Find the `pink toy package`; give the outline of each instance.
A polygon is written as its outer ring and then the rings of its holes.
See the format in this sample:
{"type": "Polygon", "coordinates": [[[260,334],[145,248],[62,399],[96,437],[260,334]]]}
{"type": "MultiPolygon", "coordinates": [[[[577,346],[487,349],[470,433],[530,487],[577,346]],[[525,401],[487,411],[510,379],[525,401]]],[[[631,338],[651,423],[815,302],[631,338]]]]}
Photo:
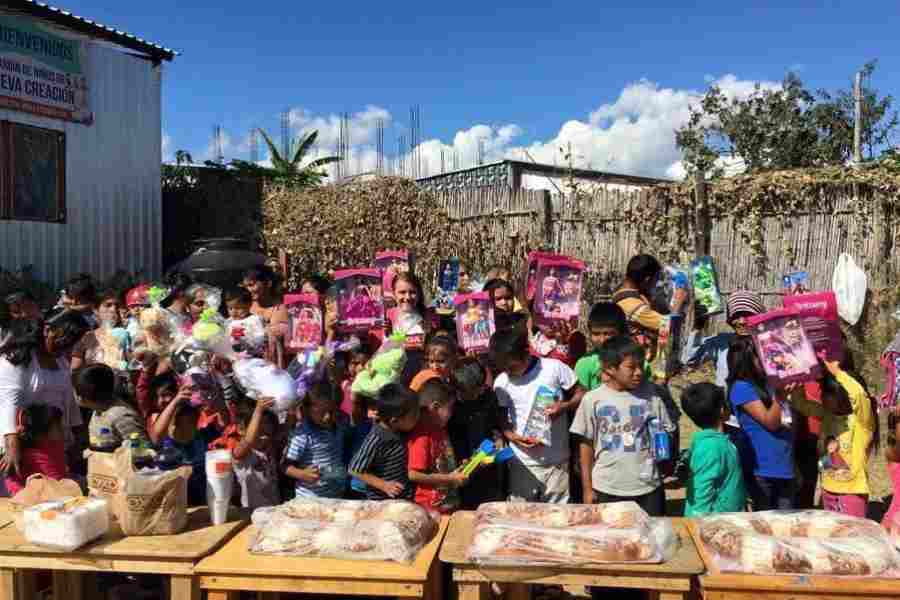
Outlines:
{"type": "Polygon", "coordinates": [[[568,258],[562,259],[543,259],[538,261],[537,280],[534,302],[534,310],[539,322],[558,321],[567,321],[578,318],[580,314],[584,262],[568,258]]]}
{"type": "Polygon", "coordinates": [[[398,250],[396,251],[384,251],[376,253],[375,258],[375,268],[381,271],[383,296],[386,301],[393,301],[393,286],[394,280],[399,273],[411,271],[411,260],[410,253],[406,250],[398,250]]]}
{"type": "Polygon", "coordinates": [[[794,309],[798,312],[804,330],[817,353],[824,350],[827,360],[840,362],[844,361],[845,349],[839,323],[836,297],[833,291],[786,295],[783,300],[785,308],[794,309]]]}
{"type": "Polygon", "coordinates": [[[778,389],[792,383],[801,383],[818,380],[821,376],[821,368],[812,344],[803,328],[800,315],[797,310],[784,308],[757,315],[747,320],[758,354],[768,381],[778,389]]]}
{"type": "Polygon", "coordinates": [[[337,313],[338,319],[337,328],[340,333],[367,333],[370,329],[382,327],[384,323],[385,312],[382,294],[382,273],[377,269],[354,269],[337,271],[334,275],[336,292],[337,313]]]}
{"type": "Polygon", "coordinates": [[[288,350],[296,353],[304,350],[317,348],[323,344],[324,337],[323,332],[324,321],[320,296],[316,294],[286,294],[284,298],[289,318],[288,328],[285,345],[288,350]]]}
{"type": "Polygon", "coordinates": [[[567,256],[551,253],[539,251],[533,251],[528,254],[527,261],[527,265],[528,271],[526,285],[526,300],[534,300],[538,278],[538,263],[542,260],[568,260],[567,256]]]}
{"type": "Polygon", "coordinates": [[[455,318],[458,338],[460,345],[464,351],[468,352],[472,351],[482,353],[487,351],[491,337],[495,331],[494,312],[493,305],[487,291],[462,295],[457,295],[454,300],[456,314],[455,318]]]}

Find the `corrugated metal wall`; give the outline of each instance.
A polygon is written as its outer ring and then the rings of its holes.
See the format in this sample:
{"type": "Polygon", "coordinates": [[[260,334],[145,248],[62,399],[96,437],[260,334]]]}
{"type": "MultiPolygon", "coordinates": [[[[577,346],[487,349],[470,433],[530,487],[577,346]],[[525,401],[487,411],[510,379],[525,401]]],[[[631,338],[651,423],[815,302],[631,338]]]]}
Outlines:
{"type": "Polygon", "coordinates": [[[86,272],[103,279],[122,269],[133,272],[142,271],[155,278],[161,272],[161,70],[150,62],[99,44],[90,46],[89,79],[94,123],[88,126],[49,119],[29,114],[0,109],[2,119],[66,132],[66,188],[67,224],[0,221],[0,267],[11,271],[32,264],[37,277],[57,285],[73,274],[86,272]]]}

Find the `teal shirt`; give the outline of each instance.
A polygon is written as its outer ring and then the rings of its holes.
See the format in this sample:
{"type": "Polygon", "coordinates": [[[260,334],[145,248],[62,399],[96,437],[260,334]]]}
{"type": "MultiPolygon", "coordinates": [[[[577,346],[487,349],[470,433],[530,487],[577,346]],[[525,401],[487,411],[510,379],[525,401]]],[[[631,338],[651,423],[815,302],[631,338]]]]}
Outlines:
{"type": "Polygon", "coordinates": [[[711,513],[740,512],[745,511],[746,499],[746,491],[737,450],[725,434],[714,430],[700,430],[693,435],[690,453],[690,474],[687,485],[687,494],[684,517],[693,517],[711,513]]]}

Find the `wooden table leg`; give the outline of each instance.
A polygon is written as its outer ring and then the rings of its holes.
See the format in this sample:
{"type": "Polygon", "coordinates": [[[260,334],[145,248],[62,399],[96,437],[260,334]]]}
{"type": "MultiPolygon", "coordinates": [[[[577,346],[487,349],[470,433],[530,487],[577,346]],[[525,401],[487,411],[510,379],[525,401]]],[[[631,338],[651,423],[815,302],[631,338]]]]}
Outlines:
{"type": "Polygon", "coordinates": [[[458,600],[486,600],[488,597],[488,583],[468,582],[457,582],[458,592],[458,600]]]}
{"type": "Polygon", "coordinates": [[[505,596],[506,600],[530,600],[531,587],[527,584],[517,583],[506,584],[506,592],[505,596]]]}
{"type": "Polygon", "coordinates": [[[195,581],[193,577],[189,575],[172,575],[170,579],[170,588],[171,586],[170,597],[171,600],[200,600],[201,596],[201,592],[199,586],[195,581]]]}
{"type": "Polygon", "coordinates": [[[658,593],[658,600],[690,600],[690,592],[662,592],[662,591],[658,593]]]}
{"type": "Polygon", "coordinates": [[[240,592],[234,591],[207,590],[207,600],[239,600],[240,592]]]}
{"type": "Polygon", "coordinates": [[[17,578],[14,570],[4,568],[0,570],[0,600],[18,600],[16,592],[17,592],[17,578]]]}
{"type": "Polygon", "coordinates": [[[52,573],[52,586],[54,598],[64,598],[67,600],[84,600],[84,595],[83,574],[79,571],[64,571],[54,570],[52,573]]]}
{"type": "Polygon", "coordinates": [[[35,574],[34,570],[17,569],[15,572],[15,577],[17,600],[32,600],[37,597],[37,586],[35,574]]]}

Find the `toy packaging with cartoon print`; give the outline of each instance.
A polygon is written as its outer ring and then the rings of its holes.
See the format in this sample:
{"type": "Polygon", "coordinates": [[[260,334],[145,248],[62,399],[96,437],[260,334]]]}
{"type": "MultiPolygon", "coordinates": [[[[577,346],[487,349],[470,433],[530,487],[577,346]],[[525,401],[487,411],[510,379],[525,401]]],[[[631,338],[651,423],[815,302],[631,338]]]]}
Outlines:
{"type": "Polygon", "coordinates": [[[791,383],[799,383],[818,380],[821,376],[821,368],[812,344],[803,327],[800,315],[797,310],[784,308],[752,317],[747,321],[765,374],[769,382],[776,388],[782,388],[791,383]]]}
{"type": "Polygon", "coordinates": [[[836,297],[833,291],[798,294],[785,296],[783,302],[785,308],[792,308],[798,311],[803,328],[810,340],[816,352],[825,351],[827,360],[841,362],[844,358],[845,350],[838,318],[836,297]]]}
{"type": "Polygon", "coordinates": [[[382,273],[377,269],[354,269],[337,271],[334,275],[338,321],[337,326],[338,331],[342,333],[366,333],[371,329],[380,327],[384,324],[385,314],[382,292],[382,273]]]}
{"type": "Polygon", "coordinates": [[[456,324],[458,340],[463,350],[467,352],[486,352],[488,348],[491,337],[495,331],[494,312],[492,303],[489,294],[485,292],[480,292],[456,296],[454,302],[456,309],[456,324]]]}
{"type": "Polygon", "coordinates": [[[385,301],[392,305],[394,301],[393,290],[394,281],[397,275],[404,272],[410,272],[412,269],[412,263],[410,253],[406,250],[399,250],[395,251],[384,251],[376,253],[375,258],[375,268],[381,272],[382,280],[382,294],[385,301]]]}
{"type": "Polygon", "coordinates": [[[526,285],[526,300],[534,300],[537,287],[539,262],[542,260],[568,260],[568,256],[539,251],[531,251],[527,257],[527,265],[528,271],[526,285]]]}
{"type": "Polygon", "coordinates": [[[691,261],[691,272],[693,283],[693,292],[695,300],[706,308],[706,315],[712,315],[724,312],[724,303],[718,283],[716,268],[710,256],[701,256],[691,261]]]}
{"type": "Polygon", "coordinates": [[[539,322],[556,321],[565,321],[576,319],[580,316],[580,312],[584,263],[573,259],[543,259],[538,262],[537,283],[534,302],[534,310],[539,322]]]}
{"type": "Polygon", "coordinates": [[[319,294],[291,294],[285,295],[284,299],[289,318],[288,329],[285,341],[286,348],[290,351],[295,352],[315,348],[323,344],[323,316],[319,294]]]}

